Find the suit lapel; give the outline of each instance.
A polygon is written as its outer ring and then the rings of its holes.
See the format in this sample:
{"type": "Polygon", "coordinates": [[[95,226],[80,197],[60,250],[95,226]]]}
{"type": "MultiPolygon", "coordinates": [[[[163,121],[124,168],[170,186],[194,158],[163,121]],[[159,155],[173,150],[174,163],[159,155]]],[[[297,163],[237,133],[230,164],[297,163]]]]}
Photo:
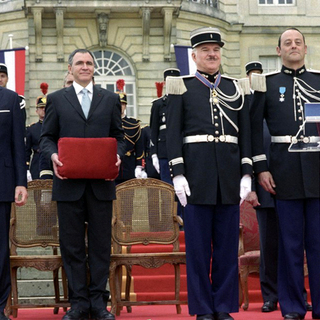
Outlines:
{"type": "Polygon", "coordinates": [[[102,90],[99,88],[95,86],[93,86],[93,93],[92,100],[88,117],[89,119],[92,114],[93,114],[100,102],[103,96],[102,90]]]}
{"type": "Polygon", "coordinates": [[[86,120],[86,119],[81,106],[80,104],[74,88],[75,87],[71,86],[67,88],[66,87],[64,94],[64,95],[68,101],[69,101],[72,106],[79,114],[82,118],[86,120]]]}

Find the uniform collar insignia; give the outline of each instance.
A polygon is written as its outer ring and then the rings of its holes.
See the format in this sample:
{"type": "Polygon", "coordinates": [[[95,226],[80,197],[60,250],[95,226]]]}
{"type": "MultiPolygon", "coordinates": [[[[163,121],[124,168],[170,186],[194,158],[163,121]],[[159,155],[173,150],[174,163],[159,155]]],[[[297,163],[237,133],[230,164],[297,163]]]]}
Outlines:
{"type": "Polygon", "coordinates": [[[294,76],[300,75],[306,71],[305,65],[300,68],[296,70],[288,68],[283,65],[281,71],[286,74],[294,76]]]}
{"type": "Polygon", "coordinates": [[[201,71],[198,71],[200,74],[211,82],[215,82],[215,81],[219,74],[219,71],[212,75],[205,73],[201,71]]]}

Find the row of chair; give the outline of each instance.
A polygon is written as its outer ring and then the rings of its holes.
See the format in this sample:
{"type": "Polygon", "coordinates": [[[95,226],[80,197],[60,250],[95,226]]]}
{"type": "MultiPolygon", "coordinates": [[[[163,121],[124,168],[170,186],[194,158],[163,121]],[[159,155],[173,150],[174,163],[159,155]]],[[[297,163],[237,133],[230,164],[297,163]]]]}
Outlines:
{"type": "MultiPolygon", "coordinates": [[[[181,217],[177,216],[174,190],[171,185],[157,179],[147,178],[149,179],[133,179],[118,185],[116,189],[117,199],[113,203],[112,236],[112,251],[110,267],[110,285],[112,313],[119,315],[122,307],[126,307],[129,313],[132,305],[159,304],[169,304],[176,305],[177,314],[181,312],[181,305],[188,302],[180,300],[180,265],[186,263],[185,252],[180,252],[179,243],[179,227],[182,223],[181,217]],[[167,263],[174,265],[175,276],[175,295],[174,300],[159,301],[130,301],[131,270],[133,265],[138,265],[148,268],[157,268],[167,263]],[[169,245],[169,249],[165,252],[157,253],[133,253],[131,247],[138,244],[148,245],[153,244],[169,245]],[[121,296],[122,277],[126,274],[124,300],[121,296]],[[125,266],[124,273],[122,266],[125,266]]],[[[8,300],[7,312],[11,312],[13,317],[17,317],[18,308],[53,307],[56,314],[60,307],[66,309],[69,305],[67,297],[67,283],[59,250],[59,240],[56,202],[51,200],[52,180],[35,180],[28,183],[29,198],[27,204],[21,208],[12,204],[11,226],[10,225],[12,298],[8,300]],[[31,267],[43,271],[52,271],[55,293],[54,304],[21,304],[18,299],[17,272],[18,267],[31,267]],[[52,248],[52,255],[21,255],[17,254],[17,248],[30,248],[33,247],[52,248]],[[62,297],[59,288],[59,270],[61,270],[62,286],[63,290],[62,297]]],[[[239,250],[239,287],[240,299],[239,304],[246,310],[248,306],[248,286],[247,281],[249,273],[259,272],[260,255],[259,246],[259,235],[257,222],[254,209],[245,201],[241,208],[241,214],[239,250]]]]}
{"type": "MultiPolygon", "coordinates": [[[[158,304],[169,304],[176,305],[177,313],[181,312],[181,303],[186,305],[187,301],[181,301],[179,296],[180,290],[180,265],[186,263],[185,252],[179,252],[179,228],[181,221],[177,215],[174,190],[172,186],[160,180],[147,178],[149,179],[133,179],[117,186],[117,199],[113,203],[112,236],[112,250],[110,266],[110,286],[112,313],[119,315],[122,307],[126,306],[128,311],[131,312],[131,305],[158,304]],[[174,300],[158,301],[130,301],[131,269],[133,265],[139,265],[148,268],[157,268],[166,263],[173,264],[175,272],[175,295],[174,300]],[[154,253],[131,253],[131,247],[138,244],[148,245],[154,244],[168,245],[168,252],[154,253]],[[126,282],[125,299],[121,298],[122,266],[125,266],[126,274],[126,282]]],[[[16,317],[19,308],[53,307],[56,314],[60,307],[66,309],[69,305],[67,298],[67,283],[60,254],[58,253],[59,245],[59,233],[56,202],[51,200],[52,180],[35,180],[28,183],[28,201],[26,205],[21,207],[12,204],[12,209],[10,231],[11,253],[10,259],[11,265],[12,298],[8,300],[6,312],[16,317]],[[31,267],[43,271],[52,271],[55,293],[54,304],[31,304],[20,303],[18,298],[17,271],[21,267],[31,267]],[[33,247],[53,248],[52,254],[36,255],[19,255],[19,248],[30,248],[33,247]],[[63,298],[61,298],[59,287],[59,269],[62,273],[63,298]]]]}

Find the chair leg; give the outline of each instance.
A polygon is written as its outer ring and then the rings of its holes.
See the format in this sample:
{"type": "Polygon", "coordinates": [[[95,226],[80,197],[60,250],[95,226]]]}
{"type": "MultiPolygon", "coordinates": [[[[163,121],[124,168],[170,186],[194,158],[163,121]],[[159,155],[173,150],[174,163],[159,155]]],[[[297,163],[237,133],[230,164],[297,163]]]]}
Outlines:
{"type": "MultiPolygon", "coordinates": [[[[55,298],[55,302],[57,305],[60,301],[60,297],[59,280],[59,269],[57,269],[53,271],[53,278],[54,288],[55,298]]],[[[58,314],[59,310],[59,307],[57,306],[53,309],[54,314],[58,314]]]]}
{"type": "Polygon", "coordinates": [[[18,313],[18,298],[17,279],[17,268],[15,267],[11,269],[11,285],[13,297],[13,303],[11,306],[12,315],[15,319],[17,317],[18,313]]]}
{"type": "Polygon", "coordinates": [[[109,271],[109,281],[111,297],[111,312],[112,314],[116,314],[117,310],[117,305],[116,288],[116,283],[115,285],[116,277],[115,271],[116,267],[116,263],[113,262],[111,257],[111,259],[109,271]]]}
{"type": "MultiPolygon", "coordinates": [[[[64,267],[62,265],[61,270],[61,275],[63,291],[63,297],[64,301],[68,302],[68,288],[67,279],[64,267]]],[[[67,310],[67,308],[65,307],[63,309],[65,313],[67,310]]]]}
{"type": "MultiPolygon", "coordinates": [[[[175,276],[175,300],[180,301],[180,265],[178,264],[174,264],[175,276]]],[[[180,304],[176,304],[176,310],[177,314],[181,314],[181,306],[180,304]]]]}
{"type": "MultiPolygon", "coordinates": [[[[125,301],[130,301],[130,292],[132,276],[132,267],[133,266],[130,265],[126,266],[126,278],[125,295],[125,301]]],[[[132,308],[131,306],[127,306],[126,308],[128,313],[130,313],[132,312],[132,308]]],[[[120,280],[122,284],[122,279],[120,279],[120,280]]]]}
{"type": "Polygon", "coordinates": [[[11,310],[12,300],[12,290],[11,290],[7,300],[7,303],[4,310],[4,314],[9,318],[9,315],[11,315],[12,309],[11,310]]]}
{"type": "Polygon", "coordinates": [[[240,273],[239,275],[239,280],[238,278],[239,284],[239,307],[241,307],[243,302],[243,289],[241,284],[240,273]]]}
{"type": "Polygon", "coordinates": [[[116,307],[116,316],[120,316],[121,308],[120,304],[121,302],[121,284],[122,278],[121,280],[122,270],[122,266],[120,265],[121,266],[117,265],[115,269],[115,277],[114,275],[115,283],[115,289],[116,307]]]}
{"type": "Polygon", "coordinates": [[[241,285],[244,291],[244,299],[243,310],[247,310],[248,308],[249,302],[248,285],[248,278],[249,272],[248,267],[244,266],[241,266],[240,269],[240,275],[241,285]]]}

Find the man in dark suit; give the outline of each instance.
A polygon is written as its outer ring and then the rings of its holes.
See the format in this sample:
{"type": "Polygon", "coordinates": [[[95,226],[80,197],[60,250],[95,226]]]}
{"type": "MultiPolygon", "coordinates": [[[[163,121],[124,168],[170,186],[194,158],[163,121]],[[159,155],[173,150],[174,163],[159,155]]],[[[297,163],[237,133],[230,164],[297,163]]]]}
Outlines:
{"type": "Polygon", "coordinates": [[[18,95],[12,91],[0,86],[0,178],[0,233],[1,237],[0,244],[0,320],[5,320],[9,319],[4,314],[4,309],[11,289],[10,280],[9,240],[9,227],[11,202],[15,201],[18,206],[24,205],[27,199],[27,182],[25,160],[24,131],[25,129],[23,116],[20,110],[18,95]]]}
{"type": "Polygon", "coordinates": [[[115,319],[113,315],[107,311],[106,307],[109,296],[106,286],[109,275],[109,268],[111,245],[111,231],[112,201],[115,197],[115,185],[114,181],[82,179],[66,179],[59,174],[57,168],[64,165],[59,160],[57,145],[58,139],[62,137],[80,137],[84,138],[113,137],[117,139],[118,147],[118,157],[117,166],[121,164],[120,157],[124,155],[125,143],[121,120],[121,109],[119,95],[94,86],[92,80],[94,69],[94,61],[92,53],[85,49],[79,49],[70,54],[68,64],[69,71],[74,77],[73,85],[48,95],[47,100],[46,114],[43,124],[40,142],[40,148],[44,155],[52,160],[54,169],[53,186],[53,200],[57,200],[58,210],[61,252],[69,284],[72,294],[70,298],[71,307],[62,320],[84,320],[89,318],[98,320],[115,319]],[[85,222],[88,222],[88,262],[90,273],[90,281],[87,285],[87,261],[85,241],[85,222]],[[84,105],[85,100],[90,101],[87,110],[84,105]]]}

